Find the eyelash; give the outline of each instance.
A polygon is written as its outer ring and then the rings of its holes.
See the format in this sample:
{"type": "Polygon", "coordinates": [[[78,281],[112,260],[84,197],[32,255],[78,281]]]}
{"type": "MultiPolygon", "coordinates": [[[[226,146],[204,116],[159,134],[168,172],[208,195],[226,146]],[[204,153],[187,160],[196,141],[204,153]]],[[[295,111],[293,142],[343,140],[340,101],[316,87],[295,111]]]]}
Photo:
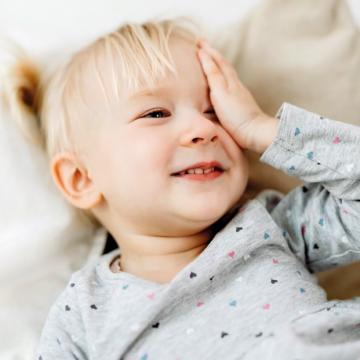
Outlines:
{"type": "MultiPolygon", "coordinates": [[[[141,117],[141,118],[145,118],[152,114],[161,113],[165,113],[167,112],[162,110],[158,109],[160,110],[154,110],[142,116],[141,117]]],[[[210,109],[205,112],[206,113],[210,113],[216,115],[214,109],[210,109]]]]}
{"type": "Polygon", "coordinates": [[[143,118],[147,117],[152,114],[161,113],[165,113],[165,111],[158,109],[160,110],[153,110],[150,112],[142,116],[142,118],[145,117],[143,118]]]}

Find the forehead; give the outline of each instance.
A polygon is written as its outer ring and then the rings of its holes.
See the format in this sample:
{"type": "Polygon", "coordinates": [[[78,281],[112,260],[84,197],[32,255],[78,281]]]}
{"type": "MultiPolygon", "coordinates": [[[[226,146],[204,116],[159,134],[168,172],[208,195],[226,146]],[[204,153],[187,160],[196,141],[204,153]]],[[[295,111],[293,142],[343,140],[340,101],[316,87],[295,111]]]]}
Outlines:
{"type": "Polygon", "coordinates": [[[93,114],[105,115],[103,114],[108,111],[112,114],[117,113],[122,107],[153,96],[169,95],[179,96],[182,94],[189,96],[208,94],[208,85],[199,60],[197,56],[197,48],[195,44],[185,39],[178,37],[169,39],[169,49],[178,75],[173,74],[167,69],[164,77],[159,78],[150,87],[143,84],[136,88],[129,87],[127,79],[124,79],[118,70],[121,65],[110,57],[99,57],[97,63],[98,69],[90,68],[83,70],[85,97],[90,108],[93,109],[93,114]]]}
{"type": "Polygon", "coordinates": [[[208,87],[206,79],[201,67],[197,54],[196,46],[183,39],[172,39],[169,44],[169,48],[173,58],[175,67],[177,72],[176,76],[168,71],[167,74],[164,78],[159,78],[157,82],[151,87],[146,86],[135,89],[123,88],[123,98],[127,101],[135,101],[143,98],[168,94],[168,95],[175,91],[178,93],[182,91],[191,92],[203,92],[208,90],[208,87]]]}

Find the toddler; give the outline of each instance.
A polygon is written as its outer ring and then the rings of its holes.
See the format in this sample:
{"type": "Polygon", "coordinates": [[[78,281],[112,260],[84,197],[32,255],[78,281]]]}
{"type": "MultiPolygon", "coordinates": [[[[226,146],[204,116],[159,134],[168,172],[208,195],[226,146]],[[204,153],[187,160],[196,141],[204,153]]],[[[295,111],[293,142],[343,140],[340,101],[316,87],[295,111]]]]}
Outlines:
{"type": "Polygon", "coordinates": [[[342,301],[329,301],[312,273],[360,260],[360,131],[358,127],[326,118],[284,102],[275,117],[265,114],[238,78],[235,70],[223,56],[178,20],[165,20],[134,24],[126,24],[80,51],[59,71],[43,94],[40,119],[54,180],[61,192],[72,205],[83,210],[111,233],[119,247],[73,274],[65,288],[51,308],[42,333],[37,355],[37,360],[202,359],[307,359],[360,359],[360,298],[342,301]],[[268,189],[247,202],[242,201],[250,170],[243,152],[247,149],[259,152],[261,161],[303,180],[305,184],[285,195],[268,189]]]}

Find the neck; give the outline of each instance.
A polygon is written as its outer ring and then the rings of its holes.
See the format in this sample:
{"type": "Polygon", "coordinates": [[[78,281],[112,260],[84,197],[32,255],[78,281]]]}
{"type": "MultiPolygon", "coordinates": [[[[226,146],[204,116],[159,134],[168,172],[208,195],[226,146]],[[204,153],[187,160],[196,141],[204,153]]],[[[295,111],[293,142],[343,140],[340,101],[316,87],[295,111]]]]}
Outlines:
{"type": "Polygon", "coordinates": [[[198,245],[178,253],[155,254],[131,253],[121,252],[120,265],[121,271],[127,272],[144,279],[161,284],[168,283],[174,278],[179,271],[180,271],[198,256],[205,249],[209,242],[209,240],[206,240],[198,245]]]}
{"type": "Polygon", "coordinates": [[[211,241],[214,235],[224,227],[236,213],[240,205],[238,205],[203,232],[186,238],[168,238],[161,241],[171,242],[178,245],[181,244],[181,247],[177,246],[171,247],[158,246],[157,249],[167,249],[166,251],[158,252],[149,252],[144,251],[144,247],[137,247],[136,251],[132,248],[121,246],[121,257],[119,262],[121,270],[141,278],[158,283],[169,283],[176,275],[180,271],[202,253],[211,241]]]}

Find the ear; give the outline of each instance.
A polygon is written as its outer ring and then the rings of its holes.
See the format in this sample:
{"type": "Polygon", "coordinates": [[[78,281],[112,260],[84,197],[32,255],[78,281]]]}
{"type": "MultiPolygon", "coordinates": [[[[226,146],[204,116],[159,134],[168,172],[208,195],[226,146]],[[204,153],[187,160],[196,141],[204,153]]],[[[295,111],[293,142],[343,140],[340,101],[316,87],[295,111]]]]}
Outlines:
{"type": "Polygon", "coordinates": [[[68,201],[76,207],[83,209],[87,209],[95,207],[103,198],[101,193],[97,191],[93,182],[89,177],[87,170],[83,167],[75,156],[75,155],[69,152],[65,152],[55,155],[51,162],[51,172],[54,180],[57,186],[68,201]]]}

